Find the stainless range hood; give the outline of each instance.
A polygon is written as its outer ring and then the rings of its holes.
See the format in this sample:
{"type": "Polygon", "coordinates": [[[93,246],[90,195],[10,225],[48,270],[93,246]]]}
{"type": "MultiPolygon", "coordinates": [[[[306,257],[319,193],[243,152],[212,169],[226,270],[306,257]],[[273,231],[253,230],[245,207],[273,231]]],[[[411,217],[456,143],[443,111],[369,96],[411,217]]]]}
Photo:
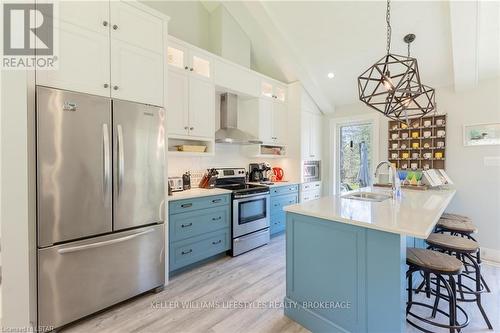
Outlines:
{"type": "Polygon", "coordinates": [[[257,144],[261,144],[264,143],[251,134],[243,131],[237,128],[237,116],[238,118],[237,110],[237,94],[225,93],[221,95],[220,120],[220,129],[215,134],[215,143],[236,144],[242,145],[257,144]]]}

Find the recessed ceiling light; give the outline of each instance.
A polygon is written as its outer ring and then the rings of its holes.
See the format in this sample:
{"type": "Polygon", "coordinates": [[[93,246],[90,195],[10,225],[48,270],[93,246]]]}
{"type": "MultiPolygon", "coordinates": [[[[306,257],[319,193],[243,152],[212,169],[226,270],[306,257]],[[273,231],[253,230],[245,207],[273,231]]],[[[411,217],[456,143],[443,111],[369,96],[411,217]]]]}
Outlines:
{"type": "Polygon", "coordinates": [[[327,74],[327,76],[329,79],[333,79],[335,76],[335,74],[331,72],[327,74]]]}

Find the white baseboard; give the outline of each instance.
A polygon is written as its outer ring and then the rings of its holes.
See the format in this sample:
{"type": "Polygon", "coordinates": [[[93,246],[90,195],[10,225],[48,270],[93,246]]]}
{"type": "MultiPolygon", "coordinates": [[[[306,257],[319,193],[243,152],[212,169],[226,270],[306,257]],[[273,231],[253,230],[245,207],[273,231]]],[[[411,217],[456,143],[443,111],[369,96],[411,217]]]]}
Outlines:
{"type": "Polygon", "coordinates": [[[489,261],[495,264],[500,264],[500,250],[493,249],[481,247],[481,259],[487,261],[489,261]]]}

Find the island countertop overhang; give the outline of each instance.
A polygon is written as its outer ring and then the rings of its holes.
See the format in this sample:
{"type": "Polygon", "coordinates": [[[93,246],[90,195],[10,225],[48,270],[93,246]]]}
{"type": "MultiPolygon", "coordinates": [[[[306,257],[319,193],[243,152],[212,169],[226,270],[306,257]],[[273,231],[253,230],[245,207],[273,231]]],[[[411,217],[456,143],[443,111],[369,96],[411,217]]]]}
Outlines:
{"type": "MultiPolygon", "coordinates": [[[[445,189],[421,191],[417,190],[403,190],[402,199],[389,199],[379,202],[364,201],[345,198],[340,195],[330,196],[300,204],[288,206],[284,208],[286,212],[310,216],[326,220],[353,225],[408,236],[425,239],[433,230],[440,217],[455,195],[456,189],[445,189]]],[[[368,187],[351,192],[364,192],[391,193],[384,189],[373,187],[368,187]]]]}

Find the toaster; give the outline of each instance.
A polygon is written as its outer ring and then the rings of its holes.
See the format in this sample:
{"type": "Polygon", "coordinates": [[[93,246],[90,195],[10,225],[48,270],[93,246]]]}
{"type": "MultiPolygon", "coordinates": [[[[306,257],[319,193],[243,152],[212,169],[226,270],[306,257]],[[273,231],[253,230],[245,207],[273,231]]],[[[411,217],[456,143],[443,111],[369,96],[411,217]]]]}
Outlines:
{"type": "Polygon", "coordinates": [[[183,182],[182,177],[168,177],[168,182],[170,187],[173,192],[179,191],[183,191],[183,182]]]}

